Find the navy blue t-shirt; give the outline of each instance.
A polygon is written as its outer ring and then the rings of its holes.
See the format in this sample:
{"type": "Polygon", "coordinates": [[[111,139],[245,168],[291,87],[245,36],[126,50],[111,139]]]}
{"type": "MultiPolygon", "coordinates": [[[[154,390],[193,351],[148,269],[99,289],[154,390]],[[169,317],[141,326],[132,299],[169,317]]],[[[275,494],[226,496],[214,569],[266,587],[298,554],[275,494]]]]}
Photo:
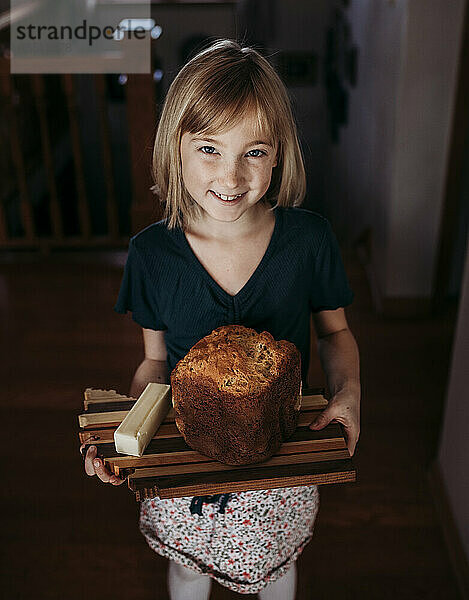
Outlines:
{"type": "Polygon", "coordinates": [[[269,331],[276,340],[286,339],[294,343],[301,353],[303,385],[306,384],[310,350],[310,313],[325,310],[332,310],[351,304],[353,295],[347,280],[336,239],[327,220],[323,217],[306,209],[278,207],[274,209],[275,227],[268,247],[256,270],[241,290],[234,297],[220,287],[200,263],[190,246],[181,227],[169,231],[164,220],[149,226],[131,238],[126,266],[115,310],[121,314],[131,310],[133,319],[144,328],[164,331],[168,355],[167,360],[170,372],[196,342],[219,326],[230,324],[240,324],[260,332],[269,331]]]}

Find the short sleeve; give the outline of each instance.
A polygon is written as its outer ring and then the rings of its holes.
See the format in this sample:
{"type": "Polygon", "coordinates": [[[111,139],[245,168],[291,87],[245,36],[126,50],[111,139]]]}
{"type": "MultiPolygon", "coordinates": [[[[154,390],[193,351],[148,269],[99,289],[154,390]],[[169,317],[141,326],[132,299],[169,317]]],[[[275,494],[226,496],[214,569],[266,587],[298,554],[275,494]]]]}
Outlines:
{"type": "Polygon", "coordinates": [[[349,285],[342,260],[338,243],[336,238],[330,226],[329,222],[326,222],[326,229],[318,252],[314,264],[310,293],[310,307],[312,312],[318,312],[324,310],[334,310],[341,307],[344,307],[352,303],[354,295],[349,285]]]}
{"type": "Polygon", "coordinates": [[[132,238],[129,245],[129,250],[119,293],[114,309],[118,313],[124,314],[128,311],[132,312],[132,316],[133,320],[146,329],[160,330],[167,329],[158,314],[155,275],[152,276],[145,264],[143,259],[132,238]]]}

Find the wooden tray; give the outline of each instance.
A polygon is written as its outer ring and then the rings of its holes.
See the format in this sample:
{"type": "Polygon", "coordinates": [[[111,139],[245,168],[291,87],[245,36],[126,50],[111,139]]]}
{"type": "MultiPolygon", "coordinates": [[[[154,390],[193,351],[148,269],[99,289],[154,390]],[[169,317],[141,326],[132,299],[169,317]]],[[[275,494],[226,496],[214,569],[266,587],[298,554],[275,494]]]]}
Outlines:
{"type": "Polygon", "coordinates": [[[86,443],[84,454],[90,445],[95,445],[104,464],[119,477],[127,478],[129,488],[134,492],[137,501],[153,497],[168,498],[265,489],[314,484],[318,485],[356,481],[356,473],[346,445],[341,425],[334,421],[321,430],[313,431],[307,427],[327,405],[323,389],[311,389],[303,390],[302,404],[297,429],[289,440],[282,445],[276,455],[262,463],[244,466],[228,466],[191,449],[185,442],[175,424],[173,408],[169,413],[141,457],[126,456],[116,452],[113,438],[114,432],[136,400],[119,394],[112,390],[87,389],[85,393],[84,412],[78,416],[80,428],[80,443],[86,443]]]}

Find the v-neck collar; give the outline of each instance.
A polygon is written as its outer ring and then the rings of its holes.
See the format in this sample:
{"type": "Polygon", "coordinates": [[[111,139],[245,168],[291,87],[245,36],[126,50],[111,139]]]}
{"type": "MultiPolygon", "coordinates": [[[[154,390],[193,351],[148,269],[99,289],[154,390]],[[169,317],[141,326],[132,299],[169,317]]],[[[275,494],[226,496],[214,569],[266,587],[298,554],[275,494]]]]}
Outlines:
{"type": "Polygon", "coordinates": [[[247,281],[237,293],[233,295],[228,293],[225,289],[221,287],[205,268],[200,261],[190,245],[182,228],[178,228],[178,234],[183,245],[191,261],[199,271],[204,278],[221,299],[231,301],[240,300],[249,293],[262,273],[272,254],[280,232],[281,213],[278,207],[274,209],[275,221],[274,228],[267,248],[263,256],[255,270],[247,281]]]}

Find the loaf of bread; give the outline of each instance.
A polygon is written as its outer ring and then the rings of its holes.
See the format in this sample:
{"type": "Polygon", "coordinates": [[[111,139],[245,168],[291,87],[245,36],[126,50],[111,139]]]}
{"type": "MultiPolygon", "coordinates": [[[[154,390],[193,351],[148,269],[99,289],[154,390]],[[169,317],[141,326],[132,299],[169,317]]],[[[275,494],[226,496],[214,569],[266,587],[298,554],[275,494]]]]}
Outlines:
{"type": "Polygon", "coordinates": [[[295,345],[287,340],[276,341],[271,334],[265,331],[259,334],[253,329],[238,325],[226,325],[218,328],[195,344],[184,358],[178,362],[171,375],[172,399],[177,427],[190,447],[207,456],[229,465],[251,464],[264,461],[276,453],[283,441],[287,440],[296,429],[301,401],[301,355],[295,345]]]}

